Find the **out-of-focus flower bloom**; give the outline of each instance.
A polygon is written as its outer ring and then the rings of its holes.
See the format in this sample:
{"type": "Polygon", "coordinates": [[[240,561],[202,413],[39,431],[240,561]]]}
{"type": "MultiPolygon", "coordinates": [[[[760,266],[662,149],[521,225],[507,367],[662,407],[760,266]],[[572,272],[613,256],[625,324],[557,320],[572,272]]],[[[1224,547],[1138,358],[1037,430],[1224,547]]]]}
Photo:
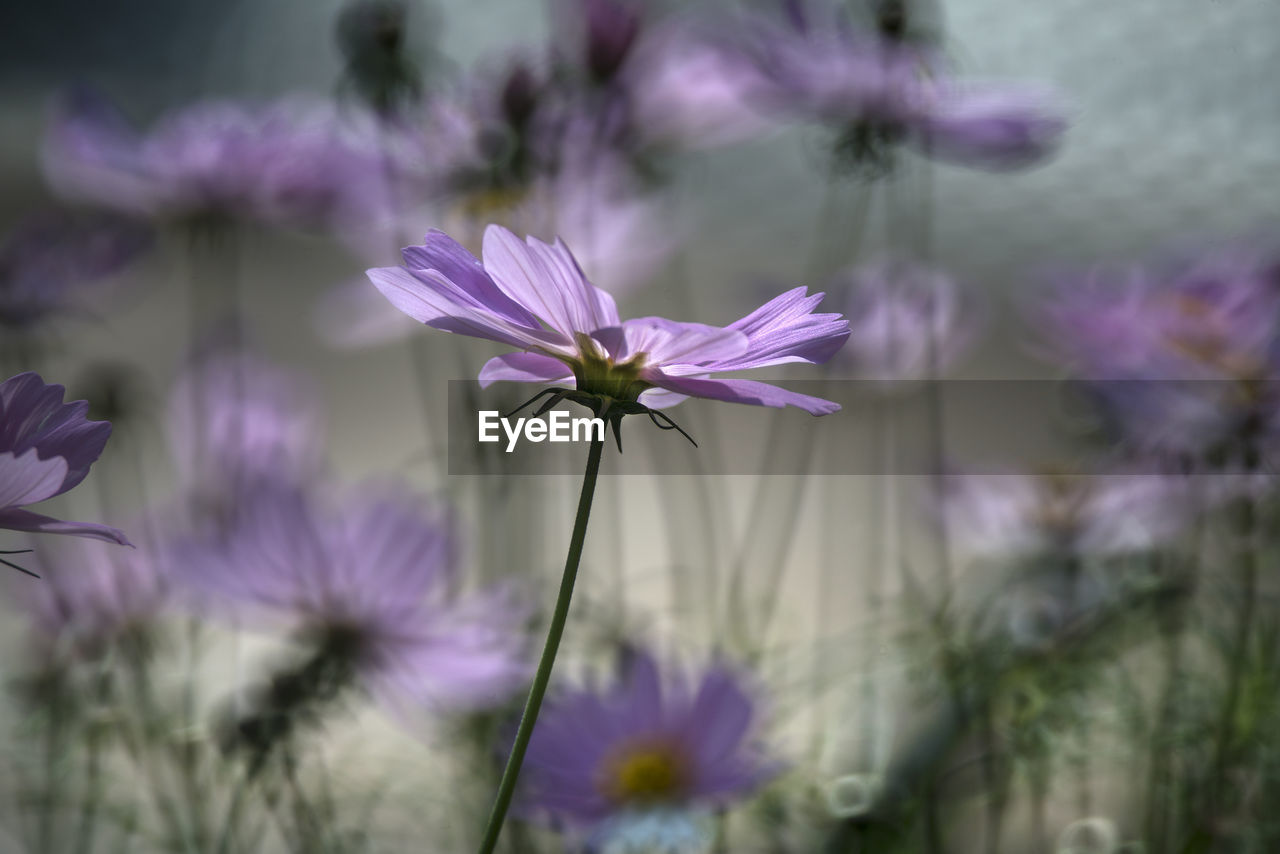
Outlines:
{"type": "Polygon", "coordinates": [[[263,487],[247,499],[231,533],[207,543],[192,543],[178,548],[184,570],[197,588],[217,594],[237,615],[282,618],[321,655],[341,660],[329,664],[398,712],[424,707],[447,711],[498,702],[522,685],[528,674],[521,627],[525,614],[504,589],[460,598],[451,593],[457,574],[457,549],[451,516],[421,497],[393,487],[370,488],[345,499],[337,507],[322,507],[299,490],[263,487]]]}
{"type": "Polygon", "coordinates": [[[512,230],[550,241],[558,237],[575,248],[575,257],[588,279],[610,282],[614,294],[624,294],[648,280],[679,245],[678,229],[672,228],[672,214],[656,193],[640,189],[623,161],[606,150],[595,150],[582,133],[567,133],[559,153],[560,169],[533,182],[526,197],[503,213],[493,211],[493,218],[512,230]]]}
{"type": "Polygon", "coordinates": [[[961,474],[945,476],[940,508],[950,539],[960,551],[974,556],[1007,558],[1048,553],[1101,557],[1154,550],[1183,531],[1195,507],[1186,479],[1156,474],[1071,475],[1063,473],[1011,474],[961,474]]]}
{"type": "Polygon", "coordinates": [[[1144,449],[1194,454],[1250,432],[1255,443],[1271,439],[1278,426],[1274,414],[1277,348],[1280,338],[1280,265],[1256,253],[1235,248],[1213,253],[1167,272],[1136,269],[1121,277],[1096,274],[1084,280],[1070,279],[1038,313],[1051,353],[1092,388],[1123,435],[1144,449]]]}
{"type": "Polygon", "coordinates": [[[248,353],[216,346],[196,359],[176,383],[168,404],[168,433],[182,484],[194,498],[225,510],[261,484],[301,484],[310,481],[320,470],[323,452],[323,429],[318,396],[305,378],[248,353]]]}
{"type": "Polygon", "coordinates": [[[646,145],[695,150],[741,142],[760,135],[777,125],[754,105],[754,99],[759,96],[766,82],[757,67],[747,56],[720,41],[690,33],[685,27],[667,27],[655,31],[639,45],[626,74],[634,131],[646,145]]]}
{"type": "MultiPolygon", "coordinates": [[[[499,220],[515,231],[551,240],[558,236],[575,247],[575,256],[589,280],[609,281],[619,295],[645,282],[665,263],[677,245],[677,233],[670,226],[670,214],[658,196],[635,189],[621,165],[605,153],[592,157],[583,151],[582,156],[566,157],[561,171],[538,178],[527,187],[507,196],[487,196],[485,217],[499,220]]],[[[317,305],[314,321],[319,334],[332,346],[343,348],[369,347],[398,340],[415,331],[415,323],[369,286],[367,276],[335,287],[317,305]]],[[[416,222],[444,221],[456,233],[467,233],[477,229],[470,201],[458,196],[455,204],[445,204],[434,213],[420,210],[411,218],[416,222]]],[[[373,242],[383,247],[370,254],[383,257],[389,236],[373,242]]],[[[414,226],[412,233],[423,233],[414,226]]]]}
{"type": "Polygon", "coordinates": [[[63,521],[29,511],[25,507],[67,492],[82,481],[102,452],[111,431],[110,423],[87,421],[88,404],[84,401],[63,404],[65,390],[61,385],[47,384],[34,372],[26,372],[0,382],[0,529],[83,536],[119,544],[130,544],[122,531],[100,524],[63,521]]]}
{"type": "Polygon", "coordinates": [[[796,362],[821,363],[833,356],[849,335],[847,322],[840,315],[813,313],[822,295],[807,296],[804,288],[793,289],[725,328],[652,317],[621,321],[612,296],[589,282],[563,242],[550,245],[533,238],[523,241],[500,226],[489,226],[484,235],[483,264],[457,242],[438,230],[428,234],[424,244],[403,250],[404,267],[370,269],[369,278],[397,308],[428,326],[507,344],[522,351],[490,359],[479,375],[483,384],[504,380],[570,385],[585,393],[653,406],[668,405],[689,396],[776,407],[793,405],[817,415],[838,411],[839,405],[756,381],[711,378],[711,374],[796,362]]]}
{"type": "Polygon", "coordinates": [[[344,133],[335,109],[319,102],[296,98],[260,108],[228,101],[199,102],[164,117],[145,136],[129,125],[110,103],[92,91],[77,90],[58,103],[44,146],[43,159],[49,182],[62,194],[131,213],[161,218],[248,217],[286,225],[314,226],[367,215],[368,187],[381,176],[378,158],[344,133]]]}
{"type": "Polygon", "coordinates": [[[722,806],[741,799],[778,773],[780,766],[766,761],[749,742],[756,707],[739,676],[720,665],[707,670],[693,693],[674,679],[663,683],[654,659],[640,652],[631,658],[625,680],[604,695],[587,691],[571,692],[547,704],[535,727],[523,765],[524,804],[527,809],[579,827],[608,830],[608,819],[659,809],[676,810],[722,806]]]}
{"type": "Polygon", "coordinates": [[[41,550],[30,557],[29,562],[42,578],[40,583],[22,585],[20,599],[37,641],[44,650],[53,653],[68,648],[78,655],[94,657],[118,641],[133,641],[158,616],[168,600],[169,584],[149,549],[122,550],[82,540],[67,546],[41,550]]]}
{"type": "Polygon", "coordinates": [[[887,263],[854,270],[846,276],[848,291],[848,315],[852,332],[849,343],[841,354],[859,377],[886,382],[899,382],[921,379],[943,372],[953,364],[973,337],[973,317],[966,312],[954,280],[944,273],[913,264],[887,263]]]}
{"type": "Polygon", "coordinates": [[[932,49],[851,24],[838,9],[813,1],[786,3],[789,14],[752,21],[746,47],[768,84],[761,89],[761,105],[779,112],[836,126],[846,135],[841,144],[859,149],[868,145],[905,142],[926,155],[964,165],[998,170],[1021,168],[1040,161],[1055,150],[1068,124],[1051,90],[1027,84],[963,81],[954,77],[932,49]]]}
{"type": "Polygon", "coordinates": [[[30,218],[11,232],[0,246],[0,329],[28,330],[55,315],[71,311],[85,286],[100,282],[126,266],[151,245],[153,235],[147,227],[137,222],[107,215],[92,215],[55,212],[30,218]]]}

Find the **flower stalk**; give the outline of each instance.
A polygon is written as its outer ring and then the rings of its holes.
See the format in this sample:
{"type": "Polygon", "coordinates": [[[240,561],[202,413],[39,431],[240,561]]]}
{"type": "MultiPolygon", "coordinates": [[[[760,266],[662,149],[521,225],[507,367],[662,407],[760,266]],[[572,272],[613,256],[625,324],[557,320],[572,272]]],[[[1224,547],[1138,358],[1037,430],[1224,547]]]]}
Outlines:
{"type": "MultiPolygon", "coordinates": [[[[591,443],[569,547],[558,594],[541,656],[524,708],[511,751],[507,760],[479,850],[480,854],[491,854],[495,850],[550,678],[566,622],[582,554],[604,445],[604,437],[600,436],[591,443]]],[[[605,417],[608,409],[607,404],[599,415],[605,417]]]]}

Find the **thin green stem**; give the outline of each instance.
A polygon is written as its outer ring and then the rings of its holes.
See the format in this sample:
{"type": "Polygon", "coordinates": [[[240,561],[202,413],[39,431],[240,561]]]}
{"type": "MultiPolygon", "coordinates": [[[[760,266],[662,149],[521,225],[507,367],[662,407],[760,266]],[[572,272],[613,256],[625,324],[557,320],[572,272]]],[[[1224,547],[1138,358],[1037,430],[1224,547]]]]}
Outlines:
{"type": "Polygon", "coordinates": [[[515,788],[524,758],[549,681],[565,625],[583,549],[605,438],[601,436],[592,442],[584,475],[575,520],[560,586],[545,643],[508,760],[504,769],[495,800],[479,850],[480,854],[491,854],[495,849],[515,788]]]}

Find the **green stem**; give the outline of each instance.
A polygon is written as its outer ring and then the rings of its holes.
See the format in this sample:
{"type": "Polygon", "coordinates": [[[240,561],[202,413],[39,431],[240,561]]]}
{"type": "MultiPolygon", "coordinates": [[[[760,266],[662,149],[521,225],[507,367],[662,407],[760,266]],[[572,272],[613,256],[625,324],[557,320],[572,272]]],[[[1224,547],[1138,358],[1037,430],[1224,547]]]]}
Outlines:
{"type": "Polygon", "coordinates": [[[494,851],[512,798],[523,761],[549,681],[565,625],[584,544],[604,443],[604,436],[592,442],[583,479],[577,511],[561,582],[543,650],[502,777],[480,848],[480,854],[490,854],[494,851]]]}

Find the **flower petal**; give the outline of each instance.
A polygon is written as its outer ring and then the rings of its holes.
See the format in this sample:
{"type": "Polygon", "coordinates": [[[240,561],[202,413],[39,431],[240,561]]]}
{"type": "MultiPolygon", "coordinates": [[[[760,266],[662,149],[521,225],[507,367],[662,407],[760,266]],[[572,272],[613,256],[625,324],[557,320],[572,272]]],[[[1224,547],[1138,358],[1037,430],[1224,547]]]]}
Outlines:
{"type": "Polygon", "coordinates": [[[646,317],[626,321],[623,325],[625,336],[625,355],[629,358],[644,353],[646,364],[657,367],[686,364],[699,365],[730,360],[744,355],[749,345],[748,336],[736,330],[696,323],[677,322],[658,317],[646,317]]]}
{"type": "Polygon", "coordinates": [[[124,545],[133,546],[125,534],[116,528],[100,524],[64,521],[16,508],[0,509],[0,529],[78,536],[124,545]]]}
{"type": "Polygon", "coordinates": [[[1047,157],[1057,148],[1067,127],[1067,121],[1049,92],[1031,87],[988,84],[983,86],[943,89],[936,101],[916,123],[919,144],[930,156],[966,165],[995,170],[1021,169],[1047,157]]]}
{"type": "Polygon", "coordinates": [[[740,370],[794,362],[825,363],[844,345],[850,334],[849,321],[837,313],[814,314],[813,310],[824,298],[824,294],[807,295],[805,287],[797,287],[780,295],[728,327],[748,335],[749,351],[739,358],[717,364],[713,370],[740,370]]]}
{"type": "Polygon", "coordinates": [[[526,243],[501,226],[491,225],[486,229],[483,241],[484,266],[502,290],[553,329],[571,340],[577,332],[589,334],[599,327],[618,325],[619,321],[612,298],[587,282],[577,264],[561,243],[553,247],[530,237],[526,243]]]}
{"type": "Polygon", "coordinates": [[[9,452],[0,454],[0,508],[18,507],[39,502],[59,494],[67,473],[67,461],[59,456],[41,460],[34,447],[19,456],[9,452]]]}
{"type": "Polygon", "coordinates": [[[368,269],[367,274],[376,287],[400,310],[422,323],[446,331],[495,341],[520,349],[536,346],[564,349],[569,347],[567,340],[558,334],[519,325],[479,304],[465,300],[453,283],[435,270],[412,272],[400,267],[368,269]]]}
{"type": "Polygon", "coordinates": [[[534,353],[523,352],[502,355],[489,360],[483,367],[479,375],[479,381],[482,388],[486,388],[495,382],[502,381],[528,382],[571,385],[574,381],[573,373],[565,363],[555,358],[534,353]]]}
{"type": "Polygon", "coordinates": [[[842,408],[839,404],[819,398],[786,390],[763,382],[733,379],[724,380],[695,377],[682,377],[670,376],[660,371],[652,370],[643,374],[646,380],[666,390],[689,396],[731,402],[780,408],[790,405],[804,410],[813,415],[824,415],[836,412],[842,408]]]}

